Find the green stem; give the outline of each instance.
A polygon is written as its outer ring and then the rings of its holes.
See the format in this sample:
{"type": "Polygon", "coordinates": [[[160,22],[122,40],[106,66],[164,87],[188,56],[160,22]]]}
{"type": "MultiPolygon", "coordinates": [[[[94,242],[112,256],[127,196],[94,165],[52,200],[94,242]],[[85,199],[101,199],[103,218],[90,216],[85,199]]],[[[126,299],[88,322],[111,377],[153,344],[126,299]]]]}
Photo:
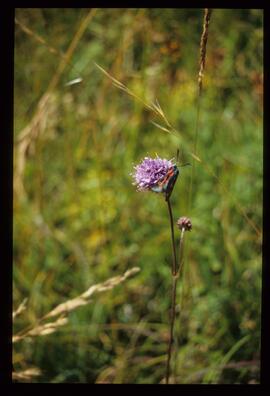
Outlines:
{"type": "Polygon", "coordinates": [[[173,260],[172,271],[172,275],[175,275],[176,273],[176,248],[175,244],[174,227],[173,218],[171,206],[170,200],[168,197],[167,201],[169,213],[170,220],[171,234],[172,242],[173,260]]]}
{"type": "Polygon", "coordinates": [[[184,242],[184,237],[185,229],[184,226],[181,230],[181,234],[179,244],[179,263],[177,273],[179,275],[181,270],[183,266],[183,258],[184,242]]]}
{"type": "Polygon", "coordinates": [[[172,288],[172,300],[171,304],[170,327],[170,335],[169,340],[167,357],[166,372],[166,384],[169,384],[170,366],[171,355],[172,349],[173,337],[173,333],[175,317],[175,313],[176,291],[176,285],[177,281],[176,270],[176,261],[177,263],[176,254],[176,248],[174,232],[174,225],[171,205],[169,197],[165,200],[167,201],[169,214],[171,231],[172,249],[173,256],[172,267],[172,281],[173,279],[172,288]]]}
{"type": "MultiPolygon", "coordinates": [[[[172,351],[173,338],[174,326],[176,314],[176,294],[177,280],[180,274],[181,270],[183,266],[182,264],[183,262],[183,255],[184,237],[185,229],[184,226],[181,230],[181,233],[179,245],[179,263],[177,271],[173,272],[172,277],[172,296],[171,305],[170,328],[170,334],[168,348],[167,356],[166,373],[166,384],[169,384],[170,368],[170,363],[172,351]]],[[[171,237],[174,238],[174,235],[171,237]]],[[[174,247],[175,249],[175,245],[174,243],[174,247]]]]}
{"type": "Polygon", "coordinates": [[[173,278],[172,289],[172,303],[170,321],[170,336],[169,340],[167,356],[166,373],[166,384],[170,383],[169,382],[170,370],[170,364],[172,348],[173,338],[173,334],[175,318],[176,314],[175,310],[176,304],[176,288],[178,275],[173,275],[172,280],[173,278]]]}

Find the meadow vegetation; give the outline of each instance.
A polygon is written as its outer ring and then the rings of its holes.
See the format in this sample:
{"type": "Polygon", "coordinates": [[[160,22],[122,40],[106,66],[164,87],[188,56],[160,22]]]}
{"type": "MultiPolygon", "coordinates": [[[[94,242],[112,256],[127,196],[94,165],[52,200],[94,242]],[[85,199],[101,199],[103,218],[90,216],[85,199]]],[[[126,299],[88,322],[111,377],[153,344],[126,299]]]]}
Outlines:
{"type": "Polygon", "coordinates": [[[183,272],[177,288],[177,309],[171,383],[257,383],[260,375],[260,334],[262,214],[262,125],[263,77],[262,62],[262,10],[214,9],[210,21],[202,95],[198,103],[199,51],[204,9],[21,9],[16,10],[15,37],[14,130],[13,311],[27,298],[21,310],[14,319],[14,336],[40,325],[39,320],[60,304],[75,299],[91,287],[117,277],[100,292],[58,318],[60,325],[40,335],[28,336],[14,342],[13,361],[17,379],[36,382],[143,383],[155,384],[164,382],[169,328],[171,248],[166,204],[159,194],[137,192],[130,174],[137,163],[146,156],[172,159],[180,149],[180,163],[191,162],[192,166],[182,167],[171,198],[175,219],[188,215],[192,220],[192,232],[187,233],[183,272]],[[133,276],[121,277],[131,269],[133,276]],[[80,77],[82,82],[69,83],[80,77]],[[198,106],[200,110],[196,133],[198,106]]]}

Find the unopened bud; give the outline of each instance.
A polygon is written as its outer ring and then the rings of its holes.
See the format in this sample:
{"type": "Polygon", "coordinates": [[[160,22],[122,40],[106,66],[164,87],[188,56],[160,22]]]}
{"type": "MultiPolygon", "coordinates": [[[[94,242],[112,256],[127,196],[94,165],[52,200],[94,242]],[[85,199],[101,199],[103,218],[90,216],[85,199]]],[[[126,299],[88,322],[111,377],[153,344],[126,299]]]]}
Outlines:
{"type": "Polygon", "coordinates": [[[190,231],[192,229],[192,225],[191,220],[187,217],[182,217],[178,219],[177,224],[178,227],[181,231],[183,228],[187,231],[190,231]]]}

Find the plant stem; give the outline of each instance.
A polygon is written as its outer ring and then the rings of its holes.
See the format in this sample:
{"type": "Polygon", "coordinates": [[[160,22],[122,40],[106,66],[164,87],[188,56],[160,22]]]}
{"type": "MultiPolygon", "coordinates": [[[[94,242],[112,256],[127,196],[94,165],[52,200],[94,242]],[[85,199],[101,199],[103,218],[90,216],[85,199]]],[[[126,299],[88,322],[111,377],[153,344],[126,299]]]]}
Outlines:
{"type": "Polygon", "coordinates": [[[173,333],[175,317],[175,312],[176,290],[177,277],[176,270],[176,248],[174,232],[174,225],[171,205],[169,197],[168,196],[167,200],[169,214],[171,231],[172,247],[173,258],[172,265],[172,300],[171,304],[170,327],[170,335],[168,349],[167,357],[166,374],[166,384],[169,384],[170,366],[171,355],[172,349],[173,337],[173,333]]]}
{"type": "Polygon", "coordinates": [[[185,229],[184,226],[181,230],[181,234],[179,244],[179,261],[177,273],[179,275],[183,265],[182,264],[183,260],[183,256],[184,238],[185,229]]]}
{"type": "Polygon", "coordinates": [[[171,206],[170,200],[168,197],[167,201],[169,213],[170,220],[171,232],[172,243],[173,259],[172,271],[172,275],[175,275],[176,273],[176,249],[175,244],[174,227],[173,218],[171,206]]]}
{"type": "Polygon", "coordinates": [[[173,281],[172,286],[172,303],[170,321],[170,335],[168,349],[167,357],[166,374],[166,384],[170,383],[169,382],[170,368],[171,352],[172,352],[173,334],[174,324],[175,318],[176,294],[176,287],[178,275],[173,275],[172,278],[173,281]]]}
{"type": "MultiPolygon", "coordinates": [[[[174,325],[176,314],[176,292],[177,280],[180,274],[181,268],[182,270],[183,246],[185,229],[184,226],[181,230],[181,234],[179,244],[179,264],[176,272],[176,264],[174,260],[174,268],[172,275],[172,296],[171,305],[170,328],[170,336],[169,340],[167,356],[166,375],[166,384],[169,384],[170,368],[170,363],[172,351],[173,337],[174,325]]],[[[172,228],[172,237],[174,249],[174,259],[176,261],[175,243],[174,234],[172,228]]],[[[168,201],[170,216],[172,219],[172,215],[171,207],[168,201]]]]}

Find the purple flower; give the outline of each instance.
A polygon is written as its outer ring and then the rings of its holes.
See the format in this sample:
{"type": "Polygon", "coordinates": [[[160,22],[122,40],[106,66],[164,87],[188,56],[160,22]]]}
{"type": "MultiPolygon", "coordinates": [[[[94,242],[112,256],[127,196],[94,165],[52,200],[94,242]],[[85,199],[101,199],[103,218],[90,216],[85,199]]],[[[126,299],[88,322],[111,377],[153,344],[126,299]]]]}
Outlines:
{"type": "Polygon", "coordinates": [[[137,186],[138,191],[145,191],[150,190],[158,184],[158,182],[162,181],[166,175],[169,169],[174,166],[173,160],[162,159],[157,156],[157,158],[152,158],[146,157],[142,160],[140,164],[134,167],[135,171],[131,175],[133,176],[134,182],[133,184],[137,186]]]}

